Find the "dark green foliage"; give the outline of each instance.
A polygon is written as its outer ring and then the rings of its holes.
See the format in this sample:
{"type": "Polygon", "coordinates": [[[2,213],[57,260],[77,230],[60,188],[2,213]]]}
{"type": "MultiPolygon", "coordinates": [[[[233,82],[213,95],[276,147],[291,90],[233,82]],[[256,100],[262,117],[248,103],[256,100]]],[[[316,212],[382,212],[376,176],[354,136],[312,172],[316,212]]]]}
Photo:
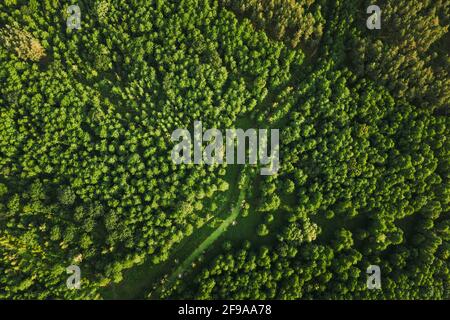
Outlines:
{"type": "MultiPolygon", "coordinates": [[[[349,59],[356,75],[367,77],[386,87],[395,98],[403,98],[416,105],[433,110],[437,109],[442,113],[449,113],[450,101],[450,64],[449,49],[450,37],[448,32],[450,5],[450,1],[420,0],[405,1],[385,0],[376,3],[382,8],[382,25],[381,30],[366,30],[364,19],[354,19],[354,25],[355,29],[351,31],[350,39],[347,43],[349,59]]],[[[367,1],[361,1],[356,8],[362,11],[373,2],[367,1]]]]}
{"type": "Polygon", "coordinates": [[[283,0],[81,1],[82,29],[66,31],[66,2],[55,0],[31,1],[7,0],[0,5],[0,299],[103,298],[114,283],[126,285],[130,278],[123,275],[145,261],[158,277],[138,279],[155,287],[151,298],[296,299],[450,299],[450,182],[449,75],[448,43],[449,1],[382,1],[382,30],[365,30],[367,1],[283,0]],[[250,173],[233,165],[174,165],[171,160],[171,133],[178,128],[191,128],[196,119],[208,128],[280,128],[281,169],[275,176],[257,176],[257,166],[248,166],[250,173]],[[211,230],[221,234],[193,261],[172,258],[184,250],[196,253],[193,244],[211,230]],[[83,277],[81,290],[66,289],[66,266],[80,265],[83,277]],[[366,289],[366,268],[378,264],[382,271],[382,291],[366,289]],[[239,211],[223,228],[229,214],[239,211]]]}

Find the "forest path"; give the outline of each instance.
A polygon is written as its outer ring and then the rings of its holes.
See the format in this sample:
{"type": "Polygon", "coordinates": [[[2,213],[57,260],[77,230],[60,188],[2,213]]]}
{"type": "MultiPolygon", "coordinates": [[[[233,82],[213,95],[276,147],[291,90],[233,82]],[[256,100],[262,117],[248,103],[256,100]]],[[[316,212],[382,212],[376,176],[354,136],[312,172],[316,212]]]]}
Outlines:
{"type": "Polygon", "coordinates": [[[225,232],[229,229],[228,228],[238,216],[241,208],[241,204],[245,197],[245,193],[246,189],[244,188],[240,190],[238,197],[231,208],[231,214],[199,245],[171,274],[163,284],[154,292],[148,295],[148,298],[158,299],[161,293],[165,286],[173,283],[179,277],[183,275],[185,271],[191,268],[195,267],[195,265],[191,265],[196,262],[194,261],[198,258],[225,232]]]}
{"type": "MultiPolygon", "coordinates": [[[[237,189],[237,185],[245,169],[240,165],[229,165],[226,176],[230,187],[226,201],[221,207],[215,217],[224,219],[218,227],[214,228],[207,222],[175,246],[167,260],[158,264],[153,264],[149,258],[142,264],[124,271],[124,279],[118,283],[111,284],[102,290],[101,294],[104,299],[143,299],[147,298],[158,299],[163,289],[174,282],[179,275],[193,270],[192,263],[204,256],[205,250],[211,251],[218,238],[225,234],[231,234],[226,240],[244,241],[240,238],[245,234],[246,239],[267,244],[273,240],[268,237],[262,239],[256,235],[256,228],[261,221],[261,216],[251,212],[249,216],[238,222],[238,228],[229,228],[230,224],[238,218],[242,201],[245,200],[246,188],[250,186],[256,190],[260,179],[246,183],[242,190],[237,189]],[[227,215],[231,209],[231,214],[227,215]]],[[[235,121],[236,128],[245,129],[263,127],[282,127],[289,118],[284,117],[271,126],[264,123],[260,123],[248,116],[235,121]]],[[[258,107],[261,111],[269,108],[277,99],[279,93],[289,86],[298,88],[297,79],[293,76],[289,81],[276,90],[268,94],[258,107]]],[[[312,74],[319,56],[315,51],[306,55],[301,67],[295,74],[301,75],[312,74]]],[[[282,222],[283,218],[277,215],[275,221],[271,224],[279,226],[282,222]]]]}
{"type": "Polygon", "coordinates": [[[157,289],[162,289],[165,284],[172,281],[189,266],[223,233],[239,214],[240,204],[244,198],[245,192],[239,190],[237,187],[241,174],[242,167],[238,165],[230,165],[226,177],[226,179],[230,186],[226,201],[219,209],[214,218],[219,219],[224,219],[218,227],[212,227],[209,220],[201,227],[197,229],[189,236],[183,239],[180,243],[176,244],[168,259],[158,264],[154,264],[149,258],[142,264],[124,271],[124,278],[118,283],[112,283],[106,287],[101,292],[102,298],[107,299],[143,299],[147,297],[148,293],[157,289]]]}

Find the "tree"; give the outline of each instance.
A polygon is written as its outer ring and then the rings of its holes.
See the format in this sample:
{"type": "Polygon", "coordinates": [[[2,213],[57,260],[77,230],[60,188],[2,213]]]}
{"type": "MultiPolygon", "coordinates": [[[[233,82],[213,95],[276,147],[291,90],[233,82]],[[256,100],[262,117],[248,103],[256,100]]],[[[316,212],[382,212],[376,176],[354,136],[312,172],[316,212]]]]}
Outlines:
{"type": "Polygon", "coordinates": [[[45,51],[40,42],[36,39],[29,33],[16,27],[9,25],[5,25],[0,31],[0,42],[7,48],[16,52],[19,58],[24,59],[28,59],[34,61],[38,61],[42,59],[45,55],[45,51]]]}
{"type": "Polygon", "coordinates": [[[265,224],[261,224],[258,226],[257,233],[258,235],[263,237],[264,236],[268,235],[269,234],[269,230],[265,224]]]}

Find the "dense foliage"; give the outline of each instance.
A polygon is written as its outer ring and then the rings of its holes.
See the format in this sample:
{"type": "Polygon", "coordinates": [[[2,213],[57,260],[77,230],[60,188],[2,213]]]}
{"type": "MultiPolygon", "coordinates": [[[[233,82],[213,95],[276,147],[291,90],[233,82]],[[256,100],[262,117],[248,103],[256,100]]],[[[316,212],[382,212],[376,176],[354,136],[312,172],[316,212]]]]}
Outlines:
{"type": "MultiPolygon", "coordinates": [[[[355,74],[364,76],[387,88],[395,98],[404,98],[417,106],[427,108],[432,110],[437,109],[448,115],[448,107],[450,103],[450,78],[448,73],[450,68],[449,51],[450,35],[448,31],[450,12],[450,1],[420,0],[406,1],[402,2],[390,0],[378,2],[383,9],[382,14],[382,21],[383,27],[375,32],[364,29],[364,22],[355,19],[357,23],[349,36],[348,48],[355,74]]],[[[358,8],[363,11],[370,4],[368,0],[358,8]]]]}
{"type": "Polygon", "coordinates": [[[257,0],[145,0],[112,0],[80,1],[81,30],[66,28],[67,2],[58,0],[5,0],[0,5],[0,298],[103,298],[114,286],[127,285],[127,274],[143,263],[149,264],[149,274],[162,265],[163,273],[138,280],[153,286],[152,298],[314,299],[385,299],[450,298],[450,140],[448,111],[450,99],[449,56],[449,1],[382,1],[382,30],[365,29],[367,1],[257,0]],[[174,165],[171,160],[171,133],[178,128],[191,128],[196,119],[209,128],[280,128],[281,168],[277,175],[261,177],[248,165],[174,165]],[[199,242],[209,250],[188,252],[184,263],[177,260],[179,252],[202,237],[210,227],[219,240],[199,242]],[[66,266],[78,264],[82,271],[82,288],[77,290],[66,289],[66,266]],[[382,271],[382,290],[366,289],[367,266],[379,265],[382,271]],[[238,212],[237,219],[226,219],[238,212]]]}

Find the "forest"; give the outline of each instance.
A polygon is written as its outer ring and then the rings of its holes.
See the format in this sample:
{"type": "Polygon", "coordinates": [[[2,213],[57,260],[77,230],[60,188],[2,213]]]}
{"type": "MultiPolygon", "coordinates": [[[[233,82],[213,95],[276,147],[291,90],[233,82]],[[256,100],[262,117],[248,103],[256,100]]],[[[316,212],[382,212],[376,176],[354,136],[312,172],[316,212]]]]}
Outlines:
{"type": "Polygon", "coordinates": [[[450,299],[450,0],[143,0],[5,0],[0,2],[0,299],[354,299],[381,300],[450,299]],[[259,164],[176,164],[171,161],[172,133],[179,128],[190,128],[198,120],[207,128],[280,129],[280,167],[275,175],[260,175],[259,164]],[[368,289],[366,269],[374,264],[381,269],[381,289],[368,289]],[[381,9],[379,29],[367,29],[367,7],[376,4],[381,9]],[[67,267],[73,265],[81,269],[81,287],[69,288],[67,267]],[[71,16],[69,5],[78,5],[80,28],[70,28],[67,23],[71,16]]]}

